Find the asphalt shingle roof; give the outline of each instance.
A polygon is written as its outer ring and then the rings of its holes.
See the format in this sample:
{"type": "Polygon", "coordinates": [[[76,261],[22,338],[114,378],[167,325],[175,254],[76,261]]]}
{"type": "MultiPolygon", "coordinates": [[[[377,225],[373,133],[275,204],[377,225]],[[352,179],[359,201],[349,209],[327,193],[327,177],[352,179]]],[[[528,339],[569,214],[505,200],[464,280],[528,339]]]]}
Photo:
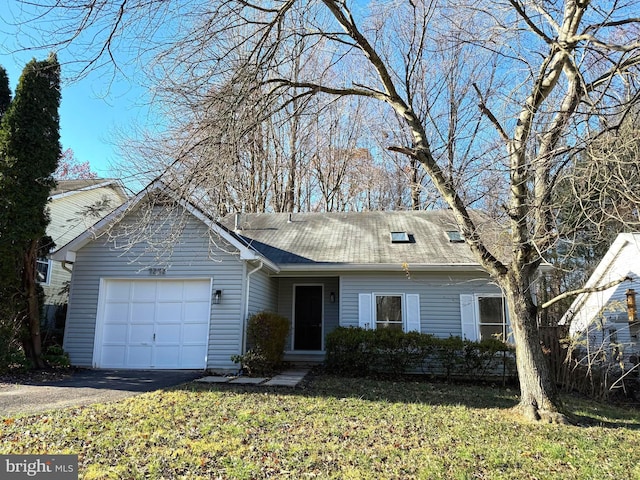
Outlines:
{"type": "Polygon", "coordinates": [[[57,180],[57,184],[55,189],[50,192],[51,195],[56,195],[70,192],[79,190],[96,185],[102,184],[106,182],[112,182],[115,180],[111,179],[98,178],[96,179],[85,179],[63,180],[57,180]]]}
{"type": "MultiPolygon", "coordinates": [[[[477,264],[467,245],[450,241],[446,232],[459,230],[450,210],[432,211],[362,212],[334,213],[293,213],[290,222],[288,213],[241,214],[239,224],[241,228],[234,231],[245,241],[268,259],[278,264],[309,264],[326,263],[369,264],[423,264],[428,265],[455,264],[477,264]],[[409,233],[411,243],[392,243],[390,234],[393,230],[409,233]]],[[[231,230],[235,230],[235,215],[224,217],[221,223],[231,230]]]]}

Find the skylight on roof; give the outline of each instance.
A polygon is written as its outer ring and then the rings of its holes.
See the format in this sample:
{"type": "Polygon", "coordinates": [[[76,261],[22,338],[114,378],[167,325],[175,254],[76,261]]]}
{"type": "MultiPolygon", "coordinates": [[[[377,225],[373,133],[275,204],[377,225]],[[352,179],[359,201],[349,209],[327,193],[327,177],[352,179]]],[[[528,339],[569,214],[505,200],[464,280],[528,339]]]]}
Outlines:
{"type": "Polygon", "coordinates": [[[391,242],[394,243],[410,243],[410,238],[407,232],[399,231],[395,231],[397,232],[391,232],[391,242]]]}
{"type": "Polygon", "coordinates": [[[450,242],[453,243],[463,243],[464,241],[464,236],[460,231],[454,230],[456,231],[448,231],[446,232],[450,242]]]}

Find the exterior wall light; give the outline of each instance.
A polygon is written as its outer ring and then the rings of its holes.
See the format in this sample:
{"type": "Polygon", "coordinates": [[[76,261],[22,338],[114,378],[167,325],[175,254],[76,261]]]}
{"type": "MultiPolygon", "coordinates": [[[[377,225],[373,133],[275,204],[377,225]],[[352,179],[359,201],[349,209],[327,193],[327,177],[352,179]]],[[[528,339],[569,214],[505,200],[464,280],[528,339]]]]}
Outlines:
{"type": "Polygon", "coordinates": [[[215,290],[213,298],[213,303],[216,304],[220,304],[221,300],[222,292],[222,290],[217,289],[219,290],[215,290]]]}

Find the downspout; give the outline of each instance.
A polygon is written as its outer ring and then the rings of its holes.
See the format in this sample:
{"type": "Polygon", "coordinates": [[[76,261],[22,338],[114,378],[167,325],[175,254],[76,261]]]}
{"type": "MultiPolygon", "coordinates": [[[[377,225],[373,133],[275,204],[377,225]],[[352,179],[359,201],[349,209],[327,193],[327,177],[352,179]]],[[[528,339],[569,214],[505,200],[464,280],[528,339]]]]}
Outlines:
{"type": "Polygon", "coordinates": [[[247,280],[246,288],[245,311],[244,310],[245,316],[242,323],[242,339],[241,352],[242,354],[246,353],[246,335],[248,316],[249,303],[250,293],[250,284],[251,276],[255,273],[263,268],[264,264],[262,260],[261,260],[258,266],[254,269],[247,273],[246,282],[247,280]]]}
{"type": "Polygon", "coordinates": [[[73,262],[62,261],[61,264],[62,268],[66,271],[70,273],[72,273],[72,269],[66,265],[70,264],[68,263],[73,264],[73,262]]]}

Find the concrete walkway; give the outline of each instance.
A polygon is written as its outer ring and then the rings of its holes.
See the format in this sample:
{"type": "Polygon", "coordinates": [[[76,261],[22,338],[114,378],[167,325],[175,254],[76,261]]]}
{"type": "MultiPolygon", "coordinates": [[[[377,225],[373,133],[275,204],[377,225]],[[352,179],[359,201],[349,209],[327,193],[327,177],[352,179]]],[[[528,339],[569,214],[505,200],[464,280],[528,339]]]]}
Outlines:
{"type": "Polygon", "coordinates": [[[241,385],[279,386],[290,387],[295,387],[302,381],[309,371],[309,369],[299,368],[285,371],[271,378],[263,377],[248,377],[238,376],[234,377],[218,376],[207,376],[194,381],[201,383],[218,384],[223,383],[241,385]]]}

